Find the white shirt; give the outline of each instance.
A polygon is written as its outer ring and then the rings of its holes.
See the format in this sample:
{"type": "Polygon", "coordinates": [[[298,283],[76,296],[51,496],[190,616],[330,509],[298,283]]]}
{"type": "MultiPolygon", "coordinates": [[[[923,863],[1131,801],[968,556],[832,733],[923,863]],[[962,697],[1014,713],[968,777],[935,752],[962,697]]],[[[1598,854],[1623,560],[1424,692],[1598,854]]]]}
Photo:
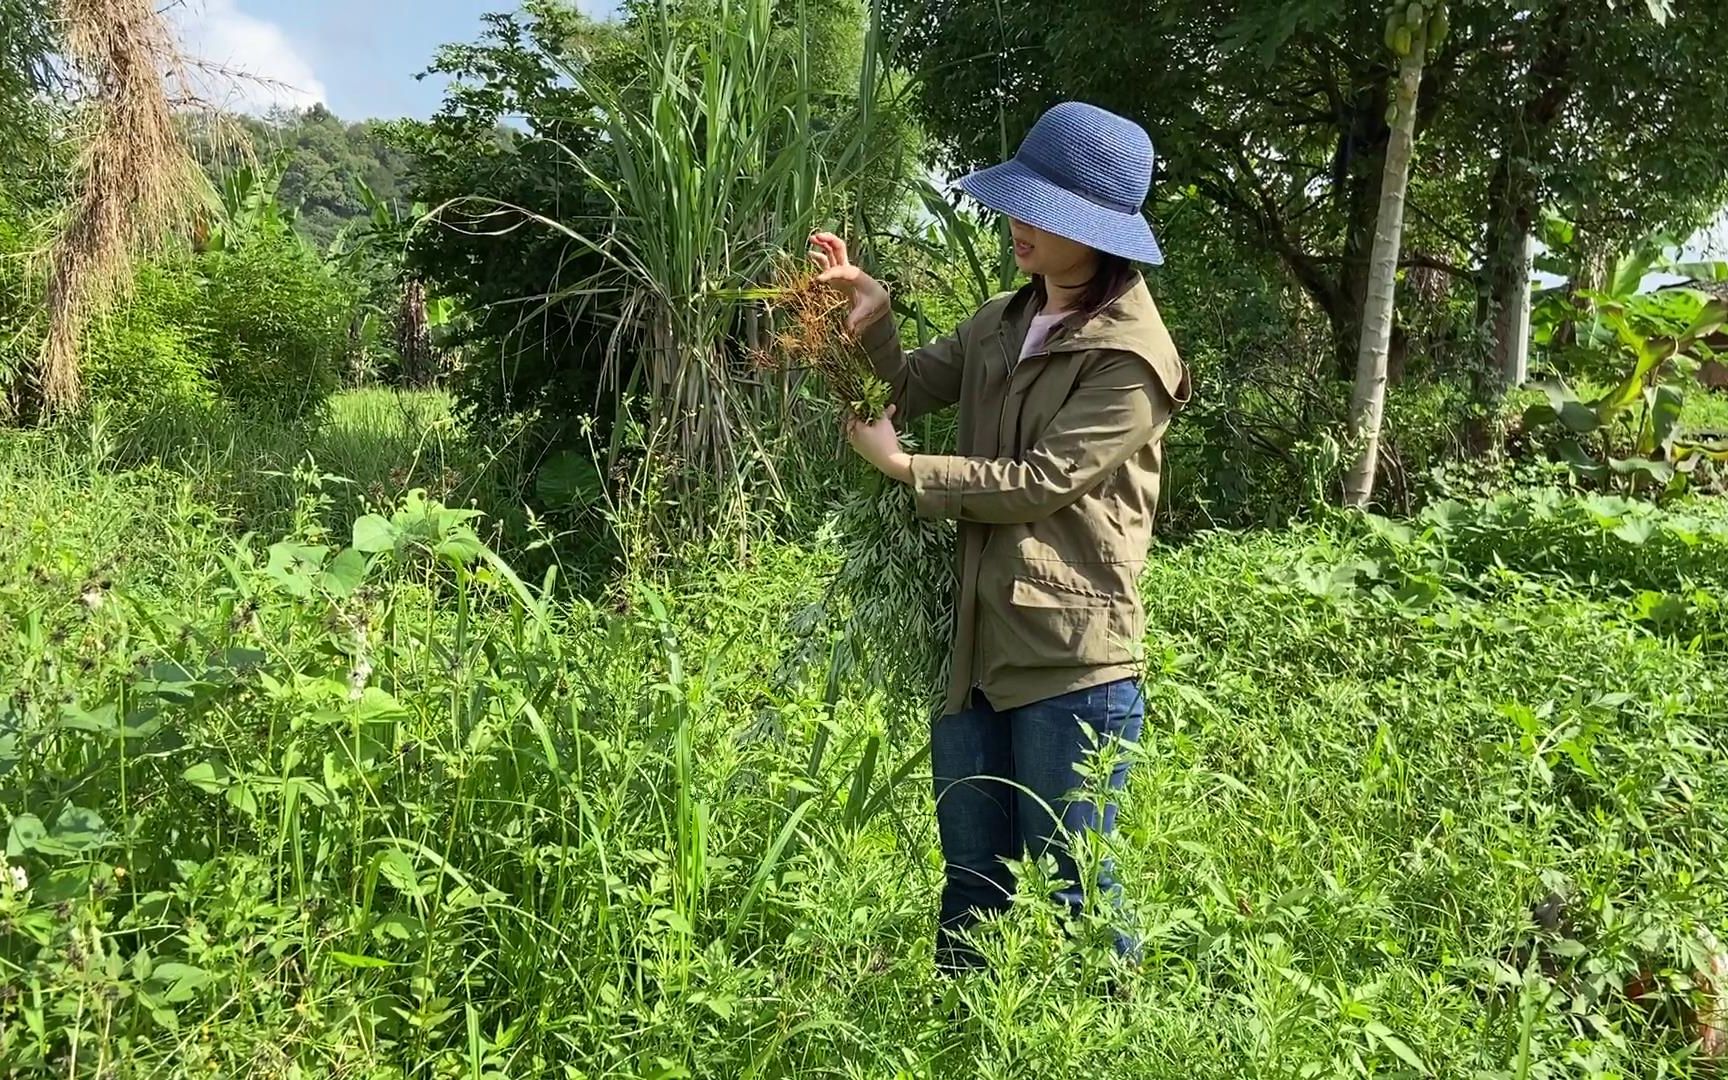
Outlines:
{"type": "Polygon", "coordinates": [[[1028,357],[1042,352],[1048,338],[1055,327],[1070,313],[1063,311],[1034,316],[1029,328],[1018,359],[1023,360],[1028,357]]]}

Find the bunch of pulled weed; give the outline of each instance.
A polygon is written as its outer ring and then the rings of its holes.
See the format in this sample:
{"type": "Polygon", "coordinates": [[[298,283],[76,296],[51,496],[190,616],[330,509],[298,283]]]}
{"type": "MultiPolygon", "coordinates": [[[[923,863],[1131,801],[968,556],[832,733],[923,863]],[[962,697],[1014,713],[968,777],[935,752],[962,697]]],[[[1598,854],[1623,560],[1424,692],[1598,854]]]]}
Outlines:
{"type": "Polygon", "coordinates": [[[769,347],[756,353],[757,364],[765,369],[786,372],[815,372],[825,382],[829,395],[849,416],[872,422],[882,417],[890,401],[890,388],[875,372],[870,359],[857,338],[846,331],[845,319],[850,300],[843,294],[820,284],[814,271],[787,266],[778,269],[774,285],[753,295],[764,299],[771,328],[769,347]]]}
{"type": "MultiPolygon", "coordinates": [[[[831,695],[846,683],[862,683],[887,698],[890,716],[902,718],[912,712],[929,713],[944,682],[953,620],[953,524],[916,516],[912,489],[873,472],[863,477],[848,469],[848,490],[822,531],[821,541],[840,550],[840,565],[823,597],[794,615],[794,649],[782,668],[787,679],[825,660],[831,695]]],[[[760,293],[770,315],[771,337],[767,348],[758,354],[759,364],[774,370],[817,373],[829,398],[847,419],[877,420],[886,413],[892,394],[857,338],[846,330],[847,297],[818,283],[815,272],[782,268],[773,287],[760,293]]]]}

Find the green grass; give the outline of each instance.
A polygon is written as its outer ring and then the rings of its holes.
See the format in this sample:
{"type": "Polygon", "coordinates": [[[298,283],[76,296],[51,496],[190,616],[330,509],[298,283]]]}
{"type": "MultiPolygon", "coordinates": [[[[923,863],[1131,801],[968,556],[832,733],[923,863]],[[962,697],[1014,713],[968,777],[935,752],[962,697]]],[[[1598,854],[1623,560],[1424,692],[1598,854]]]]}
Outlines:
{"type": "Polygon", "coordinates": [[[1698,927],[1728,928],[1728,687],[1721,613],[1728,517],[1707,502],[1662,511],[1542,495],[1437,509],[1409,527],[1344,518],[1278,534],[1218,535],[1158,555],[1148,572],[1151,712],[1115,853],[1147,955],[1126,996],[1105,992],[1109,937],[1097,912],[1065,934],[1045,905],[1028,902],[982,936],[998,975],[948,984],[932,975],[930,940],[940,864],[911,705],[781,662],[801,646],[792,615],[820,597],[838,552],[787,546],[687,557],[670,572],[582,600],[553,575],[520,578],[479,543],[487,522],[387,491],[371,510],[320,497],[312,476],[385,477],[435,441],[388,396],[343,398],[330,425],[271,450],[286,465],[311,451],[318,468],[252,488],[239,465],[266,434],[183,448],[74,431],[0,436],[0,821],[28,889],[0,889],[0,1068],[20,1076],[887,1077],[1704,1076],[1670,1010],[1686,1002],[1698,927]],[[1568,896],[1569,935],[1539,932],[1529,909],[1552,890],[1568,896]],[[1643,969],[1663,984],[1660,1009],[1629,1004],[1619,988],[1643,969]]]}
{"type": "Polygon", "coordinates": [[[1680,421],[1680,428],[1685,432],[1716,434],[1728,433],[1728,392],[1699,392],[1687,393],[1680,421]]]}

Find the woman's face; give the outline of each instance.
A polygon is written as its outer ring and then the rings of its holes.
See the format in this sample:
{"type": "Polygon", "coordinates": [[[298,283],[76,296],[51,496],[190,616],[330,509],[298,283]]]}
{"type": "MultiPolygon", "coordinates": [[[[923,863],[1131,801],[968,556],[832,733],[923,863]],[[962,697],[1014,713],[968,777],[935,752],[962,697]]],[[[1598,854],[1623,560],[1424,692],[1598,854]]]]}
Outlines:
{"type": "Polygon", "coordinates": [[[1069,286],[1085,282],[1092,276],[1097,256],[1091,248],[1024,223],[1010,220],[1015,258],[1020,269],[1029,275],[1042,276],[1058,285],[1069,286]]]}

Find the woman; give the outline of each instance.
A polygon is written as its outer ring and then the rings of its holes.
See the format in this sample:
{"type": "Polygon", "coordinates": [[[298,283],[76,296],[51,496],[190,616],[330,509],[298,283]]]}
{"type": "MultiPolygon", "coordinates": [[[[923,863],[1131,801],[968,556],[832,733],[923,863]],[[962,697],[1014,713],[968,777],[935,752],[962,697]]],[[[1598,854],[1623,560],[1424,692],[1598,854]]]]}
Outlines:
{"type": "MultiPolygon", "coordinates": [[[[960,188],[1011,221],[1016,261],[1032,282],[1018,292],[991,300],[949,338],[907,354],[901,351],[886,289],[849,261],[845,241],[829,233],[811,238],[822,282],[851,296],[849,324],[892,389],[892,405],[880,421],[850,427],[854,449],[888,476],[912,486],[919,513],[959,521],[957,618],[946,706],[932,733],[932,763],[946,876],[937,945],[938,962],[948,970],[981,964],[963,934],[982,915],[1007,908],[1014,883],[1004,859],[1052,854],[1063,882],[1056,899],[1078,910],[1083,898],[1068,840],[1083,831],[1113,829],[1114,804],[1097,821],[1093,802],[1068,798],[1081,783],[1076,768],[1102,738],[1137,742],[1145,710],[1137,675],[1145,620],[1136,584],[1149,547],[1160,483],[1162,434],[1189,394],[1188,376],[1134,263],[1161,264],[1162,255],[1142,212],[1154,166],[1150,140],[1136,124],[1092,106],[1066,102],[1042,116],[1012,160],[964,178],[960,188]],[[958,405],[957,455],[908,454],[901,449],[893,422],[958,405]]],[[[1120,791],[1128,766],[1119,762],[1110,779],[1120,791]]],[[[1106,862],[1100,887],[1118,894],[1106,862]]]]}

